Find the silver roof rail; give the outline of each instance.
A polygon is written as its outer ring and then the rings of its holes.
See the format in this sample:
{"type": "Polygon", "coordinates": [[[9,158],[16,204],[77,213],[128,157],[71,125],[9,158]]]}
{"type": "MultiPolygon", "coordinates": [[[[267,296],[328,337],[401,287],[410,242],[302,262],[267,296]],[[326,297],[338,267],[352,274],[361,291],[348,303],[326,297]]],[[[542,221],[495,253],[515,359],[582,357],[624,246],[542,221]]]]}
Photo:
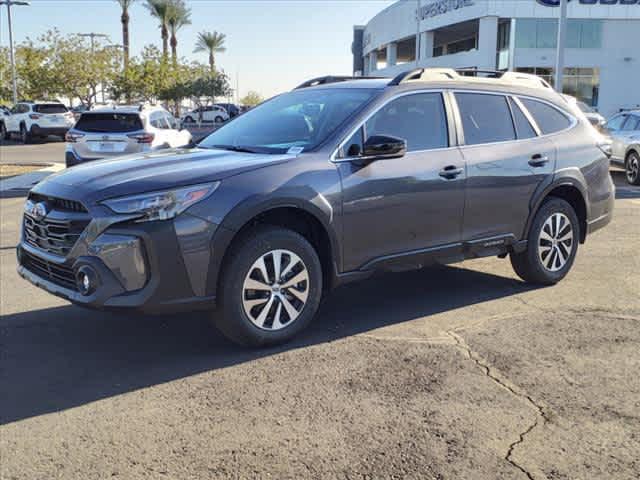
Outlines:
{"type": "Polygon", "coordinates": [[[507,84],[516,84],[528,86],[534,88],[539,88],[552,89],[549,83],[536,75],[517,72],[508,72],[489,70],[467,69],[439,68],[420,68],[404,72],[395,77],[388,85],[393,86],[414,81],[445,81],[466,80],[486,82],[499,82],[507,84]]]}

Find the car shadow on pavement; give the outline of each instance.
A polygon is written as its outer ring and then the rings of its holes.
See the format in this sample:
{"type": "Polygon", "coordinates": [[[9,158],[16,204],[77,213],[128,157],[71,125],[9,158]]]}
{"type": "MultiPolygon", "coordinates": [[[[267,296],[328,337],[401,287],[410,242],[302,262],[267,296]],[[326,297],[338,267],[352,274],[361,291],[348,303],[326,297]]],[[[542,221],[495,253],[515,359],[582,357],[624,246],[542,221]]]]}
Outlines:
{"type": "MultiPolygon", "coordinates": [[[[280,347],[256,350],[246,349],[231,344],[211,326],[206,313],[159,316],[97,312],[73,306],[66,306],[7,315],[0,322],[2,358],[0,368],[0,424],[72,408],[105,398],[204,372],[226,367],[282,352],[332,341],[386,326],[405,322],[443,312],[517,294],[534,288],[516,280],[448,265],[400,274],[388,274],[359,283],[344,286],[333,292],[323,303],[318,317],[309,329],[292,342],[280,347]]],[[[473,315],[473,310],[469,310],[460,315],[473,315]]]]}

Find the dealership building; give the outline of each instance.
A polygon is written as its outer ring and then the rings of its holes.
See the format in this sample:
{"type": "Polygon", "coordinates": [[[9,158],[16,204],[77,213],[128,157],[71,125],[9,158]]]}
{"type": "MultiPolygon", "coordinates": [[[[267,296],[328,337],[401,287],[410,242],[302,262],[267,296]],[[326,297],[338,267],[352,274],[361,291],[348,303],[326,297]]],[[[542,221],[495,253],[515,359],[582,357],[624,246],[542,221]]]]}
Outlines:
{"type": "MultiPolygon", "coordinates": [[[[367,25],[354,27],[353,53],[354,75],[390,76],[412,68],[429,67],[474,68],[481,70],[513,70],[538,74],[553,85],[559,14],[558,0],[399,0],[371,19],[367,25]]],[[[568,6],[563,91],[577,97],[607,116],[622,109],[640,107],[640,0],[570,0],[568,6]]]]}

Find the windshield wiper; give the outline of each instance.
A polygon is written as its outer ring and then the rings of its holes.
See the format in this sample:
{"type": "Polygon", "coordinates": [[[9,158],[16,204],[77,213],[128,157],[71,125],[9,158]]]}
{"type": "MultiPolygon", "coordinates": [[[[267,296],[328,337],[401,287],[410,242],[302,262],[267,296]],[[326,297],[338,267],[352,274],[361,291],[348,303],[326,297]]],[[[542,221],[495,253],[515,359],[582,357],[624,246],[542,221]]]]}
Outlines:
{"type": "Polygon", "coordinates": [[[253,153],[259,153],[259,152],[249,147],[240,146],[232,145],[219,145],[215,144],[217,145],[212,145],[208,148],[214,148],[232,151],[236,152],[253,153]]]}

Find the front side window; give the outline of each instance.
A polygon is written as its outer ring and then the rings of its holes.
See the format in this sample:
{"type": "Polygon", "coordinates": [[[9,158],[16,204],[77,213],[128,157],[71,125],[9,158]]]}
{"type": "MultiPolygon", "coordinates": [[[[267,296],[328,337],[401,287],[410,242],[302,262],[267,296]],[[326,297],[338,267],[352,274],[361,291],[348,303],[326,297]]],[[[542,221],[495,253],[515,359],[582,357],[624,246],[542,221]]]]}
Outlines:
{"type": "Polygon", "coordinates": [[[571,123],[569,119],[557,109],[539,101],[522,98],[520,100],[536,122],[540,130],[544,134],[551,134],[565,129],[569,127],[571,123]]]}
{"type": "Polygon", "coordinates": [[[445,148],[449,146],[447,120],[442,95],[438,93],[421,93],[401,97],[388,103],[365,123],[365,131],[367,138],[377,135],[383,135],[397,137],[407,141],[407,151],[430,150],[440,148],[445,148]]]}
{"type": "Polygon", "coordinates": [[[200,142],[199,146],[205,148],[217,148],[240,149],[265,153],[285,153],[293,147],[298,151],[309,151],[320,145],[346,121],[379,94],[379,90],[353,88],[328,88],[326,89],[302,89],[281,95],[258,106],[220,128],[200,142]]]}
{"type": "Polygon", "coordinates": [[[499,95],[472,93],[455,93],[456,98],[461,115],[466,145],[473,145],[516,140],[516,135],[507,100],[504,96],[499,95]]]}

